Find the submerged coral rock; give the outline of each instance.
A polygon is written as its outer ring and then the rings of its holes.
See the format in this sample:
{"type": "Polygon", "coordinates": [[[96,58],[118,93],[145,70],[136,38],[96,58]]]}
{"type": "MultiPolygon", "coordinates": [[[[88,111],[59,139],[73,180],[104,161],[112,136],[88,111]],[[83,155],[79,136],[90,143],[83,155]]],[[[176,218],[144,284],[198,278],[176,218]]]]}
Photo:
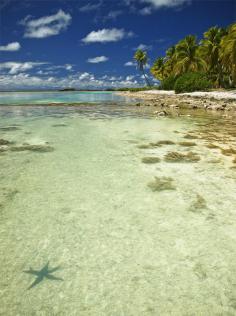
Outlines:
{"type": "Polygon", "coordinates": [[[156,143],[152,142],[150,143],[149,144],[149,148],[157,147],[161,147],[162,146],[158,143],[160,142],[154,142],[156,143]]]}
{"type": "Polygon", "coordinates": [[[165,111],[155,111],[154,114],[156,114],[156,115],[161,117],[164,116],[168,116],[168,113],[165,111]]]}
{"type": "Polygon", "coordinates": [[[30,151],[43,153],[47,152],[51,152],[55,150],[54,149],[52,146],[44,145],[32,145],[26,144],[28,145],[15,146],[11,148],[11,151],[21,152],[22,151],[30,151]]]}
{"type": "Polygon", "coordinates": [[[3,153],[7,151],[8,149],[8,147],[6,146],[0,146],[0,153],[3,153]]]}
{"type": "Polygon", "coordinates": [[[9,145],[13,143],[9,141],[4,139],[0,139],[0,145],[9,145]]]}
{"type": "Polygon", "coordinates": [[[143,144],[136,146],[140,149],[146,149],[150,148],[150,145],[148,144],[143,144]]]}
{"type": "Polygon", "coordinates": [[[142,157],[142,162],[147,164],[151,164],[158,163],[160,162],[160,158],[156,157],[144,157],[143,159],[142,157]]]}
{"type": "Polygon", "coordinates": [[[161,147],[163,145],[174,145],[175,143],[173,141],[169,140],[160,140],[162,141],[152,142],[148,144],[149,148],[157,147],[161,147]]]}
{"type": "Polygon", "coordinates": [[[190,147],[198,145],[194,142],[189,142],[191,141],[187,142],[189,141],[185,141],[183,142],[179,142],[179,145],[186,147],[190,147]]]}
{"type": "Polygon", "coordinates": [[[176,189],[172,182],[173,182],[173,179],[169,177],[155,177],[155,180],[149,183],[148,186],[153,192],[157,191],[170,190],[174,190],[176,189]]]}
{"type": "Polygon", "coordinates": [[[0,130],[5,131],[11,131],[20,130],[20,128],[16,126],[10,126],[6,127],[0,127],[0,130]]]}
{"type": "Polygon", "coordinates": [[[222,154],[227,155],[225,156],[229,156],[233,154],[236,154],[236,149],[232,148],[227,148],[229,149],[221,149],[222,154]]]}
{"type": "Polygon", "coordinates": [[[162,140],[157,143],[160,145],[174,145],[175,143],[173,141],[169,140],[162,140]]]}
{"type": "Polygon", "coordinates": [[[189,139],[198,139],[198,136],[190,134],[186,134],[184,137],[184,138],[189,139]]]}
{"type": "Polygon", "coordinates": [[[196,198],[196,202],[195,200],[194,203],[191,205],[190,210],[190,211],[195,212],[199,212],[200,209],[206,209],[207,207],[206,201],[201,195],[197,194],[196,198]]]}
{"type": "Polygon", "coordinates": [[[177,152],[170,152],[165,155],[165,161],[170,162],[196,162],[200,160],[200,158],[197,154],[193,152],[189,152],[186,154],[181,153],[177,152]]]}
{"type": "Polygon", "coordinates": [[[59,124],[53,124],[52,127],[66,127],[69,126],[63,123],[59,124]]]}
{"type": "Polygon", "coordinates": [[[210,143],[205,146],[210,149],[215,149],[219,148],[219,146],[212,143],[210,143]]]}

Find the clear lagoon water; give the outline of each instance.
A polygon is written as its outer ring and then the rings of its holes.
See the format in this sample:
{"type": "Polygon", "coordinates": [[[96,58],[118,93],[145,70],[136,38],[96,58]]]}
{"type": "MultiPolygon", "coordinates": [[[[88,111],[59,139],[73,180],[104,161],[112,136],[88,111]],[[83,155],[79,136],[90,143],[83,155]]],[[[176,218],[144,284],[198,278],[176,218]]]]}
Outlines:
{"type": "Polygon", "coordinates": [[[107,102],[89,106],[20,106],[6,105],[0,107],[0,138],[11,142],[0,147],[0,315],[68,315],[125,316],[154,315],[236,315],[236,173],[233,150],[236,146],[236,126],[233,120],[210,116],[154,117],[149,110],[124,104],[107,102]],[[185,155],[185,161],[173,159],[173,152],[185,155]],[[150,164],[150,157],[160,158],[160,162],[150,164]],[[191,161],[186,162],[186,155],[190,152],[195,153],[187,157],[196,157],[191,161]]]}
{"type": "Polygon", "coordinates": [[[9,104],[37,104],[60,103],[79,103],[88,102],[93,103],[100,102],[104,102],[131,101],[126,98],[115,94],[111,92],[101,91],[88,92],[84,91],[72,91],[68,92],[58,91],[49,92],[48,90],[44,92],[0,92],[0,105],[9,104]]]}

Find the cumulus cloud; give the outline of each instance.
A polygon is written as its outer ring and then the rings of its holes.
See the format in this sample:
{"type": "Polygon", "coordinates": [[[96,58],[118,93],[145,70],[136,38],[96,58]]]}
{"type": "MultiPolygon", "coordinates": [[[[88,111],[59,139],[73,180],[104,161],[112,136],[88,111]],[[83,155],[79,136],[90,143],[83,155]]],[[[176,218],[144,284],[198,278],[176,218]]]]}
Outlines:
{"type": "Polygon", "coordinates": [[[136,66],[136,64],[132,61],[128,61],[130,62],[127,62],[123,65],[125,66],[129,66],[127,67],[132,66],[136,66]]]}
{"type": "Polygon", "coordinates": [[[181,6],[190,2],[190,0],[140,0],[140,2],[145,3],[150,6],[145,7],[142,9],[141,9],[140,13],[146,15],[150,14],[155,10],[162,8],[174,8],[181,7],[181,6]]]}
{"type": "Polygon", "coordinates": [[[31,38],[45,38],[47,37],[56,35],[67,28],[71,21],[71,16],[69,13],[65,13],[63,10],[59,10],[56,14],[48,16],[45,16],[38,19],[34,19],[33,20],[31,16],[28,16],[20,22],[20,24],[25,25],[26,29],[25,30],[24,37],[31,38]]]}
{"type": "Polygon", "coordinates": [[[138,46],[133,49],[135,50],[139,50],[137,49],[144,50],[151,50],[152,49],[152,45],[139,44],[138,46]]]}
{"type": "Polygon", "coordinates": [[[47,70],[57,70],[64,69],[70,71],[74,70],[73,69],[73,65],[71,64],[66,64],[62,65],[52,65],[48,67],[47,66],[47,70]]]}
{"type": "Polygon", "coordinates": [[[42,89],[53,88],[57,89],[58,88],[70,87],[84,89],[104,89],[109,88],[128,87],[126,86],[135,87],[141,85],[141,81],[136,80],[134,76],[114,76],[105,75],[96,77],[93,73],[84,72],[62,77],[51,76],[45,77],[44,75],[40,76],[35,75],[31,75],[23,73],[18,73],[13,75],[9,74],[0,76],[0,89],[4,90],[19,89],[23,88],[26,89],[33,89],[40,88],[42,89]]]}
{"type": "Polygon", "coordinates": [[[0,46],[0,51],[18,51],[21,47],[20,43],[18,42],[13,42],[11,43],[10,43],[4,46],[0,46]]]}
{"type": "MultiPolygon", "coordinates": [[[[130,62],[127,62],[123,65],[127,67],[133,67],[138,65],[134,62],[132,61],[128,61],[130,62]]],[[[151,67],[149,63],[148,62],[145,66],[145,68],[149,68],[148,69],[151,67]]]]}
{"type": "Polygon", "coordinates": [[[4,70],[4,69],[8,70],[9,74],[17,74],[17,73],[26,71],[38,66],[46,64],[45,62],[22,62],[24,63],[18,62],[3,62],[5,63],[0,63],[0,70],[4,70]]]}
{"type": "Polygon", "coordinates": [[[122,39],[127,37],[131,37],[134,35],[133,32],[125,32],[125,30],[123,29],[111,28],[113,29],[102,29],[97,31],[93,31],[91,32],[84,38],[81,40],[85,43],[97,43],[116,42],[122,40],[122,39]]]}
{"type": "Polygon", "coordinates": [[[89,63],[98,63],[105,62],[109,60],[109,58],[105,56],[97,56],[99,57],[90,58],[86,61],[89,63]]]}
{"type": "Polygon", "coordinates": [[[110,20],[114,20],[123,13],[121,10],[112,10],[114,11],[110,11],[103,19],[103,21],[110,20]]]}
{"type": "Polygon", "coordinates": [[[102,1],[99,2],[95,4],[93,4],[89,3],[79,8],[79,11],[84,13],[86,12],[90,12],[96,10],[101,7],[102,3],[102,1]]]}

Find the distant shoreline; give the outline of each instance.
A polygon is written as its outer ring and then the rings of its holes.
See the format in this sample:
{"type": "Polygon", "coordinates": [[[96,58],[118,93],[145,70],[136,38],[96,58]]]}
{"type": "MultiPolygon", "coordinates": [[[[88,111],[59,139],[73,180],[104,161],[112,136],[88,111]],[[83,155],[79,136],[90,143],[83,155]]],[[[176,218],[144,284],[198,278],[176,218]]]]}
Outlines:
{"type": "Polygon", "coordinates": [[[66,90],[68,89],[62,90],[58,90],[54,89],[56,90],[0,90],[0,93],[28,93],[26,92],[30,93],[37,92],[43,93],[50,92],[65,92],[69,93],[74,92],[102,92],[106,93],[111,92],[116,92],[113,90],[66,90]]]}
{"type": "Polygon", "coordinates": [[[139,103],[136,103],[137,106],[159,106],[162,108],[179,109],[177,108],[192,109],[204,109],[208,111],[212,110],[217,111],[227,111],[236,112],[236,90],[226,91],[195,92],[189,93],[177,94],[173,91],[155,90],[148,90],[144,91],[132,92],[127,91],[123,92],[117,92],[118,95],[124,96],[128,97],[143,100],[139,103]]]}

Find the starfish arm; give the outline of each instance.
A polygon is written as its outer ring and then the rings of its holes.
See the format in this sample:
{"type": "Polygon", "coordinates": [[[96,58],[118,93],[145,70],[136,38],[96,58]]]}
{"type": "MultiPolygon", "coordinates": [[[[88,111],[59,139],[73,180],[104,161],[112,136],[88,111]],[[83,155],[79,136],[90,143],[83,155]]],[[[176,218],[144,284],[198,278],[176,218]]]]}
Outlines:
{"type": "Polygon", "coordinates": [[[34,270],[30,268],[30,270],[25,270],[22,272],[26,273],[31,274],[38,276],[40,274],[39,271],[34,270]]]}
{"type": "Polygon", "coordinates": [[[41,272],[44,273],[48,273],[49,269],[49,260],[46,265],[42,268],[41,272]]]}
{"type": "Polygon", "coordinates": [[[45,276],[46,278],[52,280],[56,280],[63,281],[63,279],[61,278],[56,277],[52,275],[49,274],[45,276]]]}
{"type": "Polygon", "coordinates": [[[50,274],[60,269],[60,266],[53,268],[48,270],[48,271],[50,274]]]}
{"type": "Polygon", "coordinates": [[[36,280],[28,287],[28,291],[29,290],[34,287],[38,284],[43,280],[43,277],[40,277],[36,278],[36,280]]]}

